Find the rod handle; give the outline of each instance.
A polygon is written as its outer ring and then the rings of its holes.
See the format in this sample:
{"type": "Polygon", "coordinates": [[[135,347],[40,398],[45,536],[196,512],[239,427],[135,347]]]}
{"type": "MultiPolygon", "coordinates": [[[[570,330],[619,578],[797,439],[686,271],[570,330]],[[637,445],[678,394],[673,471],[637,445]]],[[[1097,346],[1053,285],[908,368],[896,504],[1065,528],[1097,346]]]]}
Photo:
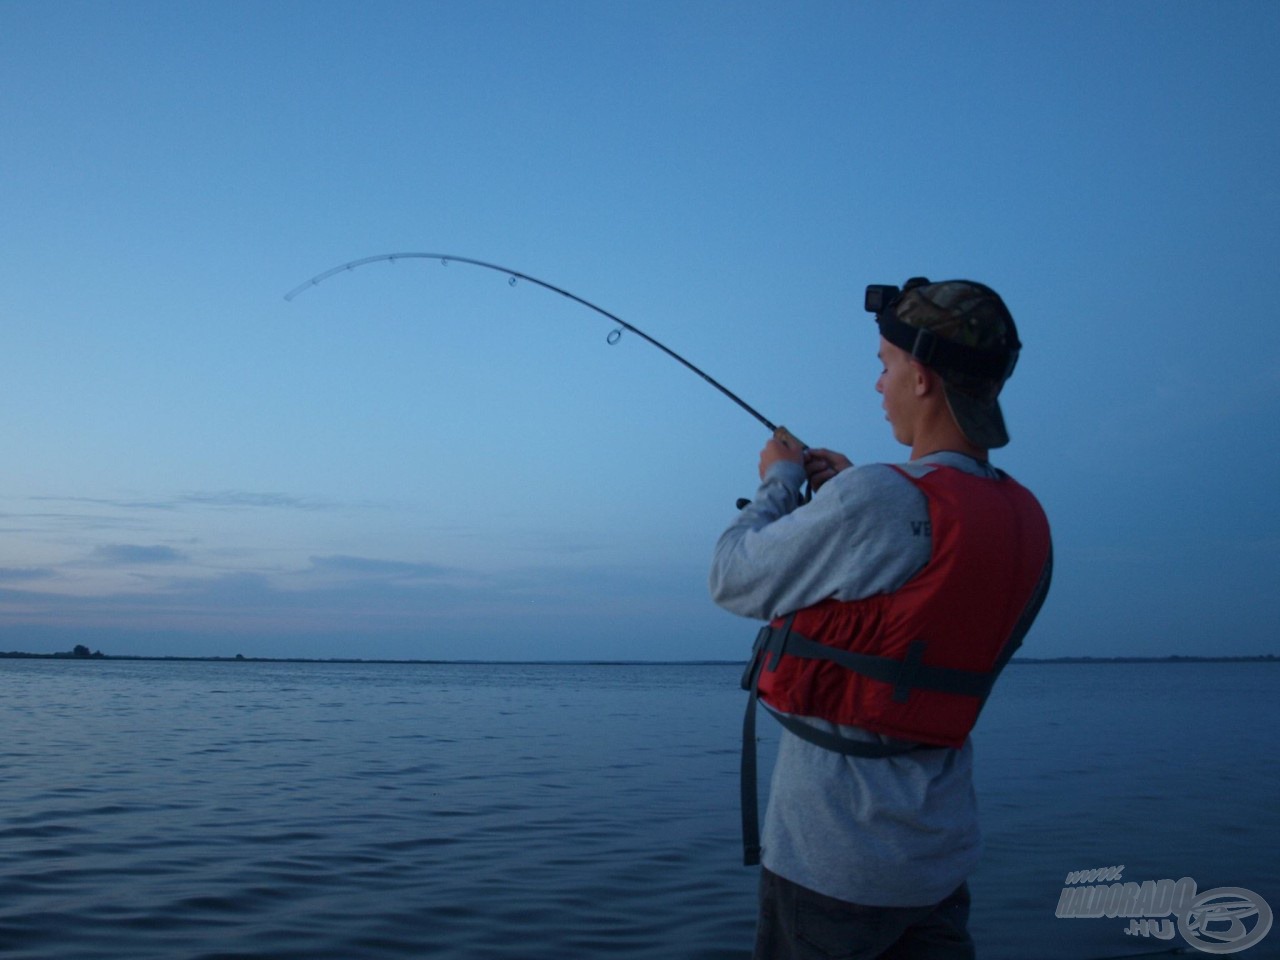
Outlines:
{"type": "Polygon", "coordinates": [[[806,445],[793,434],[784,426],[779,426],[774,429],[773,437],[788,448],[803,451],[808,449],[806,445]]]}
{"type": "MultiPolygon", "coordinates": [[[[809,448],[784,426],[777,426],[773,433],[774,438],[789,448],[803,451],[809,448]]],[[[752,502],[749,498],[739,498],[736,502],[737,509],[742,510],[752,502]]]]}

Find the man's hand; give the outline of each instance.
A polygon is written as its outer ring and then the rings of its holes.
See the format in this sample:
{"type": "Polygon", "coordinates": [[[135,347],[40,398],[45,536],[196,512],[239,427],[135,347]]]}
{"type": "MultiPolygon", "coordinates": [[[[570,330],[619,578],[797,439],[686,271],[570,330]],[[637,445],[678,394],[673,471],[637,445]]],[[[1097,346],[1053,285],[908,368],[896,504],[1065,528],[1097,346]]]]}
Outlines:
{"type": "Polygon", "coordinates": [[[816,492],[825,482],[833,477],[838,473],[853,466],[852,462],[841,453],[821,448],[807,450],[803,460],[811,490],[816,492]]]}
{"type": "Polygon", "coordinates": [[[773,464],[781,460],[785,460],[803,465],[805,460],[805,449],[803,443],[796,438],[784,427],[778,427],[761,452],[759,460],[759,475],[762,481],[768,469],[773,464]]]}

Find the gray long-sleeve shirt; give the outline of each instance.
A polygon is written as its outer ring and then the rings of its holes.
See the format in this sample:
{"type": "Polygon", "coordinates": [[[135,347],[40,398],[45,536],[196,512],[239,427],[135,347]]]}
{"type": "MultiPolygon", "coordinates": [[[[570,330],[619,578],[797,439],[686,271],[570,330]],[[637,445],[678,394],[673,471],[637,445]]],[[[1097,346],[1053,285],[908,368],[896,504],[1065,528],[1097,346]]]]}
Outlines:
{"type": "MultiPolygon", "coordinates": [[[[886,758],[851,757],[825,750],[782,730],[762,834],[762,863],[771,871],[830,897],[870,906],[916,906],[934,903],[946,897],[974,870],[981,851],[970,741],[959,749],[928,749],[886,758]]],[[[719,605],[742,616],[768,620],[828,599],[855,600],[898,589],[927,563],[932,550],[927,499],[911,482],[885,464],[843,470],[821,487],[808,504],[798,505],[805,472],[799,465],[780,461],[769,469],[752,504],[743,509],[717,542],[710,578],[711,595],[719,605]]],[[[900,466],[917,476],[937,465],[951,466],[979,476],[997,476],[991,465],[945,451],[900,466]]],[[[869,732],[815,721],[806,721],[853,738],[874,738],[869,732]]]]}

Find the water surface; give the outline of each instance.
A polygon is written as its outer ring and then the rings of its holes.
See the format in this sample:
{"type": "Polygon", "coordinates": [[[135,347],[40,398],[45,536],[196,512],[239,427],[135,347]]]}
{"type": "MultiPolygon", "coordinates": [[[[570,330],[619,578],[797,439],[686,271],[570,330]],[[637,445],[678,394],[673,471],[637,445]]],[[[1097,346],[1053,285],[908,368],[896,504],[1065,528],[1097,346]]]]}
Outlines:
{"type": "MultiPolygon", "coordinates": [[[[754,923],[755,872],[740,866],[737,765],[742,705],[737,665],[484,665],[0,660],[0,955],[18,960],[164,960],[252,958],[742,958],[748,955],[754,923]]],[[[973,929],[985,958],[1089,958],[1141,953],[1170,945],[1126,936],[1120,919],[1059,919],[1053,915],[1067,872],[1124,863],[1126,880],[1195,877],[1200,887],[1247,886],[1280,908],[1280,812],[1272,687],[1280,668],[1269,664],[1128,664],[1120,665],[1013,665],[1002,679],[975,737],[987,852],[974,880],[973,929]]],[[[762,782],[766,782],[774,732],[765,721],[762,782]]],[[[1277,936],[1242,955],[1263,960],[1277,936]]]]}

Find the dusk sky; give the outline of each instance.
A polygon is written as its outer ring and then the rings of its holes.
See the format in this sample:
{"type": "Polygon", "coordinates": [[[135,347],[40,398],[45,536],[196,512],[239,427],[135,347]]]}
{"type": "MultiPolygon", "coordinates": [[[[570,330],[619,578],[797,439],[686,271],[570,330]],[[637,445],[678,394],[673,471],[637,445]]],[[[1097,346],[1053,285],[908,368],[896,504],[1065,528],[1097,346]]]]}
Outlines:
{"type": "Polygon", "coordinates": [[[1008,302],[1026,346],[1002,399],[1013,442],[992,459],[1038,493],[1054,527],[1057,568],[1052,593],[1022,652],[1028,656],[1280,653],[1280,513],[1275,504],[1280,412],[1280,5],[1273,2],[382,2],[0,2],[0,650],[53,652],[81,643],[109,654],[498,659],[743,659],[757,626],[716,609],[706,590],[711,551],[738,498],[753,493],[763,426],[634,334],[610,346],[607,320],[543,289],[474,267],[420,260],[368,264],[285,300],[296,285],[344,261],[405,250],[491,260],[573,291],[660,339],[809,443],[841,450],[857,462],[903,459],[879,408],[876,327],[861,307],[865,284],[965,277],[993,285],[1008,302]]]}

